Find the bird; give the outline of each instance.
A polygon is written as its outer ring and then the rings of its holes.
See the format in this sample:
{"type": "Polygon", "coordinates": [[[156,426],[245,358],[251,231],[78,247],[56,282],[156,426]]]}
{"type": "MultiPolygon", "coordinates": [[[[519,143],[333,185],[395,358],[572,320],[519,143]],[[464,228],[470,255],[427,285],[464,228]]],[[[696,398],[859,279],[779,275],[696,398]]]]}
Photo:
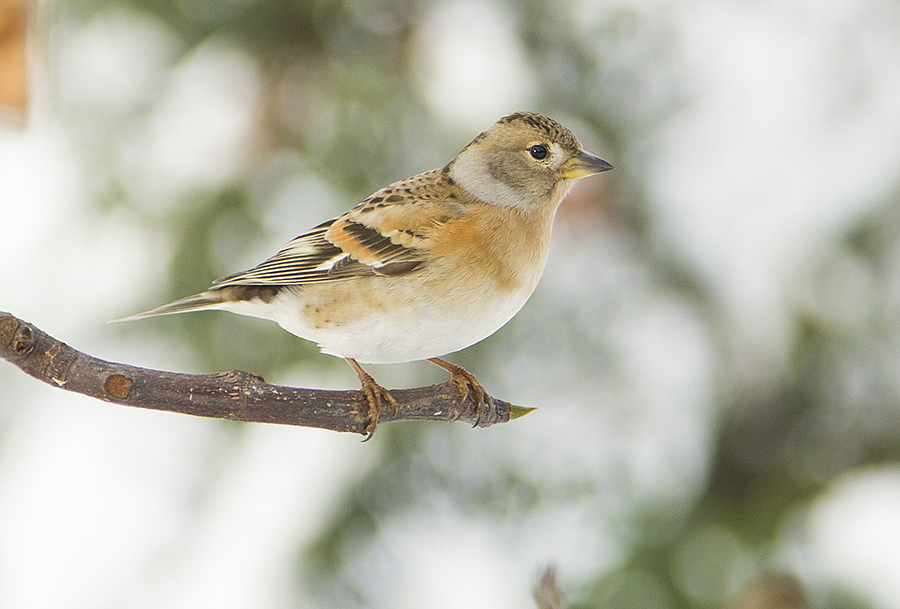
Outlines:
{"type": "Polygon", "coordinates": [[[485,339],[507,323],[524,305],[541,278],[548,254],[554,217],[557,209],[577,179],[613,169],[612,164],[584,150],[575,134],[555,120],[536,112],[516,112],[503,117],[479,134],[445,166],[397,181],[378,190],[350,210],[299,235],[258,266],[216,280],[208,290],[117,321],[125,321],[198,310],[222,310],[275,321],[288,332],[318,344],[321,352],[345,359],[358,376],[367,407],[363,420],[369,438],[374,431],[385,400],[396,413],[397,401],[360,366],[426,360],[447,370],[466,398],[472,389],[478,417],[486,405],[487,392],[472,373],[441,358],[485,339]]]}

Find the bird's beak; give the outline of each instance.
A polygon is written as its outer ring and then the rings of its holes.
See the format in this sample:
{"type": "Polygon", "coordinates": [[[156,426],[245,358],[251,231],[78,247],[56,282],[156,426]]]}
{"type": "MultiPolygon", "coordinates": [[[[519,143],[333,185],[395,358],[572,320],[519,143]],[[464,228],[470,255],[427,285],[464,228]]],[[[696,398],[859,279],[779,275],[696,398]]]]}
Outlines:
{"type": "Polygon", "coordinates": [[[614,169],[611,164],[597,156],[584,151],[582,151],[579,155],[568,160],[562,167],[562,177],[567,178],[575,179],[614,169]]]}

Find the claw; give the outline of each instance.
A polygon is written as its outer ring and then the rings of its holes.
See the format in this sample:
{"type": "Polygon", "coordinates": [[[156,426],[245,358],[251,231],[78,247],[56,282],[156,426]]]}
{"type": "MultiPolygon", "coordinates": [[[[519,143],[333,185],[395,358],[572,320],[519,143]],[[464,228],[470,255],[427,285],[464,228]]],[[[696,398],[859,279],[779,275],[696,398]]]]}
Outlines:
{"type": "Polygon", "coordinates": [[[349,358],[345,358],[356,373],[361,383],[361,390],[365,396],[368,404],[368,408],[365,419],[367,421],[365,429],[366,437],[363,441],[367,441],[371,439],[378,424],[378,421],[382,406],[382,399],[386,400],[390,407],[392,414],[396,414],[399,406],[397,400],[390,394],[388,390],[376,383],[372,376],[367,373],[354,359],[349,358]]]}
{"type": "Polygon", "coordinates": [[[464,400],[469,396],[470,388],[474,391],[475,395],[473,399],[476,409],[476,421],[474,425],[477,428],[486,405],[487,394],[484,388],[476,378],[462,367],[439,358],[429,358],[428,361],[448,371],[451,375],[451,379],[459,385],[464,400]]]}

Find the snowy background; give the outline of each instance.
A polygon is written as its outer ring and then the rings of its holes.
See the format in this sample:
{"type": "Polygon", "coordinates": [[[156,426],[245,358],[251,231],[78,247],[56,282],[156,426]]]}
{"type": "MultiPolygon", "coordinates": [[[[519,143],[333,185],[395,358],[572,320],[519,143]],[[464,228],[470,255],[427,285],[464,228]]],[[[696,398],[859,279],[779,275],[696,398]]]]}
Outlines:
{"type": "MultiPolygon", "coordinates": [[[[531,589],[541,569],[553,563],[572,607],[725,607],[768,573],[796,578],[816,608],[900,607],[900,6],[892,0],[679,1],[321,0],[316,2],[163,0],[53,0],[33,6],[30,44],[32,99],[25,121],[0,123],[0,306],[79,349],[109,360],[188,373],[250,368],[275,383],[324,388],[355,388],[353,370],[266,322],[215,312],[108,326],[111,320],[205,289],[213,279],[251,266],[306,229],[345,210],[383,184],[445,163],[479,131],[512,110],[537,110],[558,119],[617,170],[582,182],[560,209],[548,268],[533,298],[507,328],[453,358],[476,374],[493,395],[539,409],[526,418],[486,430],[439,424],[387,424],[365,445],[357,435],[234,423],[121,408],[43,386],[8,364],[0,367],[0,608],[532,608],[531,589]]],[[[371,367],[373,375],[388,388],[442,381],[442,371],[420,363],[371,367]]]]}

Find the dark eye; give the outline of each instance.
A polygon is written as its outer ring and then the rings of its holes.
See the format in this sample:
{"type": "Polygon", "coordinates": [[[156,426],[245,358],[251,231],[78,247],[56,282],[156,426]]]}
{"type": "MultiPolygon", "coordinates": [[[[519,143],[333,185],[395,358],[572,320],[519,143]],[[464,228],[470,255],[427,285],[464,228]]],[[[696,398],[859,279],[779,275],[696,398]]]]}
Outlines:
{"type": "Polygon", "coordinates": [[[539,160],[544,159],[547,155],[547,150],[545,146],[541,144],[536,144],[529,148],[530,155],[535,159],[539,160]]]}

